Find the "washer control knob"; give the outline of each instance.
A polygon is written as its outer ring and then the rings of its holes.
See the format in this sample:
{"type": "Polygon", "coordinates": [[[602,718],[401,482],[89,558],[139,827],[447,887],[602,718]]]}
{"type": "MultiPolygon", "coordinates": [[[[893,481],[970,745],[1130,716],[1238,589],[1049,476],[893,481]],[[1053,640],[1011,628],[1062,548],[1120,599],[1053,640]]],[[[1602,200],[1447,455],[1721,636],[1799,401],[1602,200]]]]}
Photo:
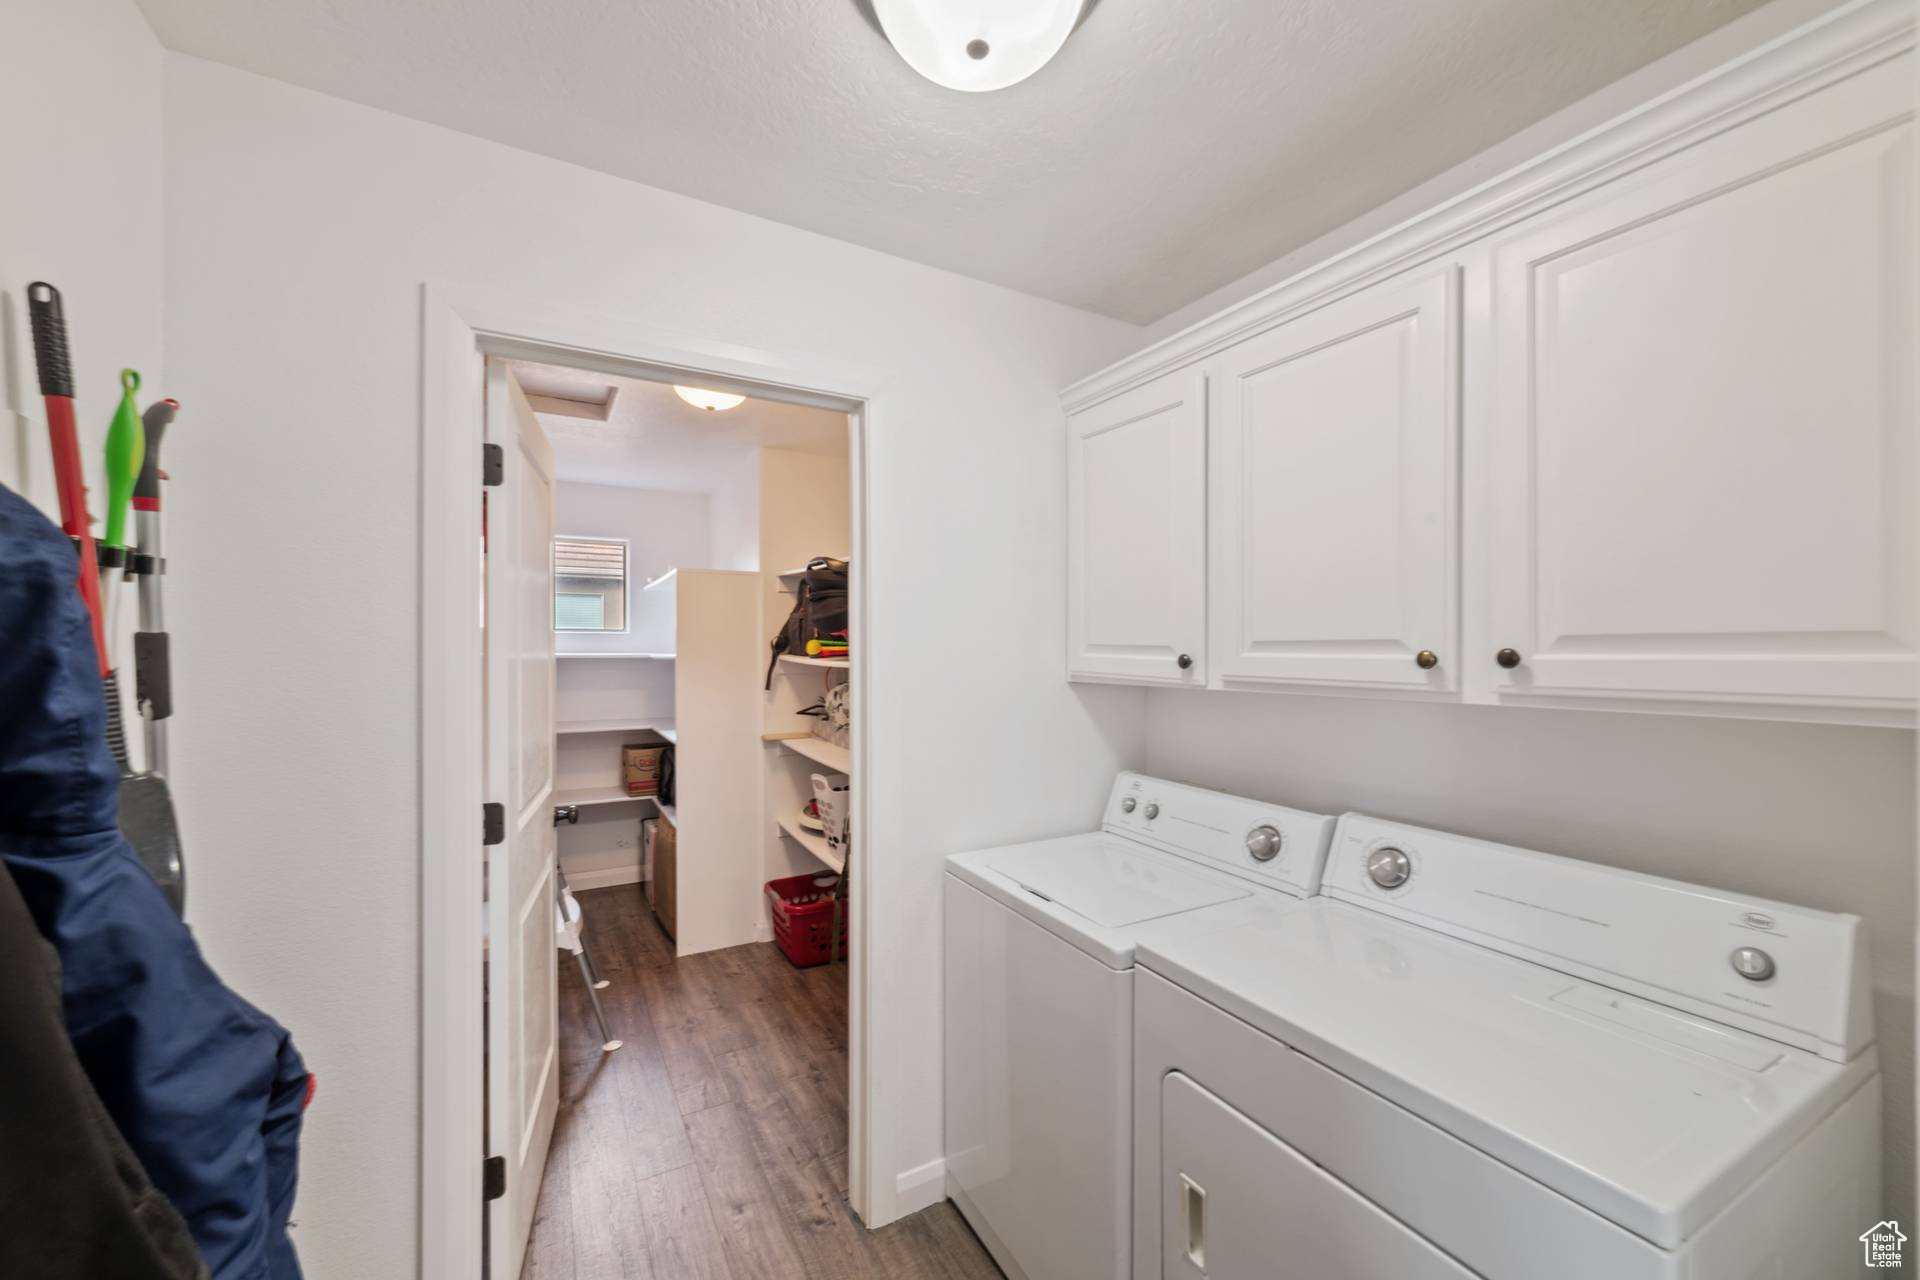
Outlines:
{"type": "Polygon", "coordinates": [[[1248,854],[1257,862],[1267,862],[1272,860],[1280,853],[1283,846],[1283,837],[1280,831],[1272,825],[1264,824],[1255,827],[1247,833],[1245,844],[1248,854]]]}
{"type": "Polygon", "coordinates": [[[1160,812],[1160,808],[1157,802],[1150,802],[1145,806],[1144,815],[1149,820],[1157,818],[1160,812]]]}
{"type": "Polygon", "coordinates": [[[1751,946],[1743,946],[1731,952],[1730,961],[1734,970],[1747,980],[1758,982],[1766,981],[1776,974],[1775,960],[1765,951],[1751,946]]]}
{"type": "Polygon", "coordinates": [[[1120,807],[1123,813],[1132,813],[1137,806],[1137,802],[1135,798],[1131,796],[1126,796],[1121,802],[1120,807]]]}
{"type": "Polygon", "coordinates": [[[1412,868],[1408,855],[1398,847],[1382,846],[1369,852],[1366,859],[1366,872],[1375,885],[1385,889],[1395,889],[1403,885],[1410,879],[1412,868]]]}

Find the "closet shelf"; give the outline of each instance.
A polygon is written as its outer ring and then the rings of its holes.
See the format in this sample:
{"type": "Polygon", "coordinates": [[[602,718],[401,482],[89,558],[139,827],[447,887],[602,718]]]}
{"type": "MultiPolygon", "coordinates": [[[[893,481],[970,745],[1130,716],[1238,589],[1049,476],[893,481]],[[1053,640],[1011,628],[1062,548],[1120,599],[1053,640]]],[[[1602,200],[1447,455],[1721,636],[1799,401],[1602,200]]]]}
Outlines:
{"type": "Polygon", "coordinates": [[[653,797],[629,795],[621,786],[600,786],[565,790],[557,790],[552,793],[551,800],[554,806],[574,805],[584,807],[621,803],[634,803],[650,801],[653,797]]]}
{"type": "Polygon", "coordinates": [[[843,657],[825,658],[810,657],[798,655],[780,655],[779,662],[797,665],[845,670],[849,668],[849,660],[843,657]]]}
{"type": "Polygon", "coordinates": [[[806,567],[802,567],[777,573],[780,590],[786,593],[797,595],[797,589],[806,572],[806,567]]]}
{"type": "Polygon", "coordinates": [[[797,819],[791,816],[782,816],[777,820],[781,833],[798,843],[819,861],[837,874],[845,874],[845,858],[833,850],[824,835],[809,831],[799,825],[797,819]]]}
{"type": "Polygon", "coordinates": [[[556,733],[563,736],[571,735],[649,731],[655,732],[671,743],[677,743],[677,733],[673,720],[623,719],[610,719],[569,721],[558,721],[555,726],[556,733]]]}
{"type": "Polygon", "coordinates": [[[670,662],[675,660],[676,655],[668,653],[604,652],[556,652],[555,657],[560,660],[591,659],[611,659],[665,661],[670,662]]]}
{"type": "Polygon", "coordinates": [[[787,750],[839,773],[850,774],[852,770],[851,754],[848,748],[836,745],[816,736],[808,735],[803,737],[779,738],[777,743],[787,750]]]}
{"type": "Polygon", "coordinates": [[[601,786],[553,791],[550,801],[555,807],[569,805],[588,807],[630,803],[650,803],[677,826],[677,815],[673,806],[660,803],[655,796],[631,796],[621,786],[601,786]]]}

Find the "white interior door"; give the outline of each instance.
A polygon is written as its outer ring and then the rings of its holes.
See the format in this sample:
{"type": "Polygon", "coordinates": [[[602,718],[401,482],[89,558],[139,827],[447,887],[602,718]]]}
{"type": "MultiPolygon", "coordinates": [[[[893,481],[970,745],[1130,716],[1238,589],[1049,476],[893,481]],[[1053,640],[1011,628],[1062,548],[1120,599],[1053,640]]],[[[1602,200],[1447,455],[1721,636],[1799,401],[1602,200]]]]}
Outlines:
{"type": "Polygon", "coordinates": [[[1372,287],[1242,342],[1218,356],[1213,379],[1213,671],[1220,680],[1439,691],[1457,688],[1457,327],[1457,271],[1448,269],[1372,287]]]}
{"type": "Polygon", "coordinates": [[[1199,368],[1182,369],[1071,415],[1068,422],[1069,620],[1069,675],[1197,687],[1205,684],[1205,484],[1206,434],[1205,375],[1199,368]]]}
{"type": "Polygon", "coordinates": [[[552,451],[514,376],[498,361],[487,362],[487,439],[504,451],[503,483],[486,491],[486,798],[505,807],[505,837],[487,849],[488,1021],[487,1154],[505,1159],[505,1194],[490,1206],[488,1230],[492,1280],[518,1280],[557,1110],[557,977],[553,905],[556,839],[551,814],[554,756],[553,697],[554,677],[552,555],[554,488],[552,451]]]}

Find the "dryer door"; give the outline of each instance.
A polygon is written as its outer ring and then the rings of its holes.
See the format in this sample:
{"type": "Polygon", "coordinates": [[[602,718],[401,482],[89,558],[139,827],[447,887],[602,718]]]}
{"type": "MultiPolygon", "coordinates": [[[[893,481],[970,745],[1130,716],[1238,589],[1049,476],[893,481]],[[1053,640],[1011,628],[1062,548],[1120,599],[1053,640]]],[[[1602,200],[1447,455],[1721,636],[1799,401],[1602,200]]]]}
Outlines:
{"type": "Polygon", "coordinates": [[[1170,1280],[1216,1277],[1220,1280],[1471,1280],[1475,1275],[1185,1075],[1167,1074],[1162,1085],[1162,1276],[1170,1280]]]}

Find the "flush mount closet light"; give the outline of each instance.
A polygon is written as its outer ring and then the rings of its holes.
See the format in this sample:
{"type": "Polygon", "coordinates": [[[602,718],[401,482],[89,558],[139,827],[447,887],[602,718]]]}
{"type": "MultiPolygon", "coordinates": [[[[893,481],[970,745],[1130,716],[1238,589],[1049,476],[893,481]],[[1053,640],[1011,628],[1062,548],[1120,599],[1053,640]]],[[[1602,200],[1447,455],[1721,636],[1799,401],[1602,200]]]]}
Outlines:
{"type": "Polygon", "coordinates": [[[1086,0],[873,0],[875,12],[889,40],[912,68],[930,80],[951,89],[978,92],[1002,89],[1033,75],[1055,55],[1072,32],[1086,0]]]}
{"type": "Polygon", "coordinates": [[[731,409],[743,403],[746,397],[742,395],[701,389],[675,384],[672,389],[682,400],[695,407],[709,411],[723,411],[731,409]]]}

